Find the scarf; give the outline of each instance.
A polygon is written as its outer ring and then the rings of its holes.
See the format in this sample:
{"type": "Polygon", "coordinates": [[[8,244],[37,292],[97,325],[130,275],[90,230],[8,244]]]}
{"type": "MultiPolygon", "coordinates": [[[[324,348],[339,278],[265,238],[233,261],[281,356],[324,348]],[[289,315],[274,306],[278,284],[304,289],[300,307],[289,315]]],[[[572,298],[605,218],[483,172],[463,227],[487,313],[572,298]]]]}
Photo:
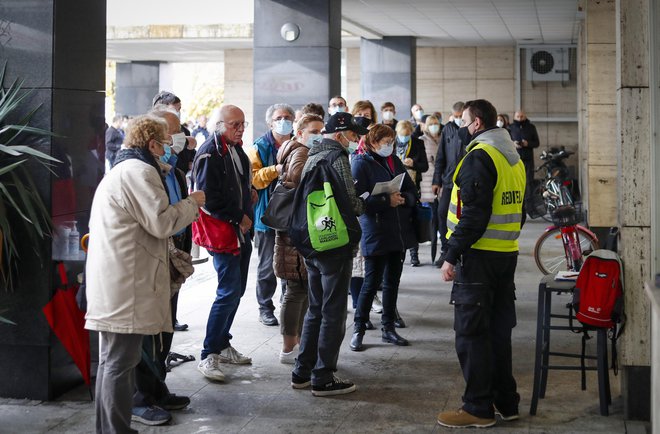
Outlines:
{"type": "Polygon", "coordinates": [[[137,159],[153,167],[159,175],[166,193],[168,192],[167,186],[160,167],[154,157],[147,148],[121,148],[117,154],[114,163],[113,168],[123,161],[134,159],[137,159]]]}

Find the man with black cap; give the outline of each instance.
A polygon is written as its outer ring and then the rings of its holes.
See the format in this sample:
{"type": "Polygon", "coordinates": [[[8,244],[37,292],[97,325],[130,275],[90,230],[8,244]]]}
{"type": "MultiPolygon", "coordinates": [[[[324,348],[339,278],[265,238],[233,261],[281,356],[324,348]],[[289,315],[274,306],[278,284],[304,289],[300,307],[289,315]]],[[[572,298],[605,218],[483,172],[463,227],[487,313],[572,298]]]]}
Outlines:
{"type": "MultiPolygon", "coordinates": [[[[304,389],[311,385],[314,396],[327,396],[344,394],[356,391],[356,386],[352,382],[339,379],[335,375],[339,350],[344,337],[346,320],[348,291],[352,268],[352,254],[321,256],[305,260],[308,273],[309,289],[309,308],[304,320],[299,353],[292,375],[291,385],[295,389],[304,389]]],[[[367,133],[367,129],[359,125],[350,113],[338,112],[331,116],[323,129],[324,139],[310,148],[307,161],[302,172],[302,178],[320,162],[338,154],[331,162],[331,166],[338,172],[356,216],[364,212],[364,201],[356,196],[353,179],[350,168],[347,149],[356,147],[359,136],[367,133]]]]}

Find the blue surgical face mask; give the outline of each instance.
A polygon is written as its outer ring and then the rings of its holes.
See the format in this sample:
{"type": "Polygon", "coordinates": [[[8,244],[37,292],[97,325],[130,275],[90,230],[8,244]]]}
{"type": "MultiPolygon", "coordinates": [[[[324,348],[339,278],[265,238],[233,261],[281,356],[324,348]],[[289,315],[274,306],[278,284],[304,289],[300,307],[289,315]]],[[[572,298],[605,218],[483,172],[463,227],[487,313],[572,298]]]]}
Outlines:
{"type": "Polygon", "coordinates": [[[461,127],[462,123],[462,118],[456,118],[455,117],[454,122],[458,127],[461,127]]]}
{"type": "Polygon", "coordinates": [[[393,149],[393,145],[394,144],[390,143],[388,144],[383,146],[375,152],[380,156],[383,157],[388,157],[392,155],[393,149]]]}
{"type": "Polygon", "coordinates": [[[437,135],[440,130],[440,126],[437,124],[432,124],[434,125],[429,125],[428,128],[429,132],[433,135],[437,135]]]}
{"type": "Polygon", "coordinates": [[[349,141],[349,146],[348,144],[347,150],[349,153],[350,154],[354,154],[358,148],[359,144],[358,143],[353,141],[349,141]]]}
{"type": "Polygon", "coordinates": [[[168,163],[170,159],[171,155],[171,149],[170,145],[165,144],[163,145],[164,149],[164,155],[163,155],[159,157],[162,162],[164,163],[168,163]]]}
{"type": "Polygon", "coordinates": [[[410,135],[400,136],[402,135],[397,135],[397,138],[400,143],[408,143],[411,137],[410,135]]]}
{"type": "Polygon", "coordinates": [[[418,109],[418,110],[414,112],[414,116],[417,120],[421,120],[424,115],[424,111],[422,109],[418,109]]]}
{"type": "Polygon", "coordinates": [[[273,131],[278,134],[286,136],[291,134],[293,130],[293,122],[287,119],[281,119],[273,122],[273,131]]]}
{"type": "Polygon", "coordinates": [[[323,138],[323,134],[310,134],[308,137],[307,142],[303,144],[308,148],[311,148],[312,146],[321,142],[323,138]]]}

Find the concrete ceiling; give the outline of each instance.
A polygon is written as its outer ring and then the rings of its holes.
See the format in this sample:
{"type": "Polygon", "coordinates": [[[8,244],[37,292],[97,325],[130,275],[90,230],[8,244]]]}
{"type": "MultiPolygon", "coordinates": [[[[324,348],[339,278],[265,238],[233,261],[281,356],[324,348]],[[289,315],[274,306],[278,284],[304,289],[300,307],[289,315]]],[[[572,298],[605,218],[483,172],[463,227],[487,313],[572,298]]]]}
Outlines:
{"type": "Polygon", "coordinates": [[[342,0],[342,15],[375,36],[399,36],[410,35],[419,37],[421,45],[462,46],[536,44],[577,43],[578,21],[582,14],[578,12],[578,0],[342,0]]]}
{"type": "MultiPolygon", "coordinates": [[[[578,24],[583,15],[578,10],[578,0],[342,0],[342,46],[347,47],[359,46],[361,36],[370,39],[386,36],[418,36],[418,46],[467,46],[537,44],[574,44],[577,40],[578,24]]],[[[168,38],[131,36],[123,37],[117,35],[146,33],[122,30],[163,26],[182,25],[189,28],[218,25],[252,25],[253,2],[248,0],[237,2],[230,0],[190,0],[185,8],[180,8],[180,0],[141,0],[139,4],[132,0],[108,0],[108,27],[107,58],[120,61],[143,60],[172,61],[198,61],[219,60],[223,49],[252,47],[252,40],[244,34],[238,35],[224,34],[220,37],[194,37],[168,38]]],[[[186,35],[196,32],[182,31],[186,35]]]]}

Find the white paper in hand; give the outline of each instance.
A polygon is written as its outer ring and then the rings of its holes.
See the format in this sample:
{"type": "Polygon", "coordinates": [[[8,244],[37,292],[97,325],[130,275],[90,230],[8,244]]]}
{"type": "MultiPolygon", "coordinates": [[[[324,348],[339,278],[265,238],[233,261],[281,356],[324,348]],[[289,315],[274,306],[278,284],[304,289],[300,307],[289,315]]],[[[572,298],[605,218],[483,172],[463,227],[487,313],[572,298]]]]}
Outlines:
{"type": "Polygon", "coordinates": [[[383,193],[390,194],[396,192],[400,192],[404,179],[405,173],[401,173],[391,180],[387,182],[380,182],[376,183],[371,193],[372,195],[383,194],[383,193]]]}

